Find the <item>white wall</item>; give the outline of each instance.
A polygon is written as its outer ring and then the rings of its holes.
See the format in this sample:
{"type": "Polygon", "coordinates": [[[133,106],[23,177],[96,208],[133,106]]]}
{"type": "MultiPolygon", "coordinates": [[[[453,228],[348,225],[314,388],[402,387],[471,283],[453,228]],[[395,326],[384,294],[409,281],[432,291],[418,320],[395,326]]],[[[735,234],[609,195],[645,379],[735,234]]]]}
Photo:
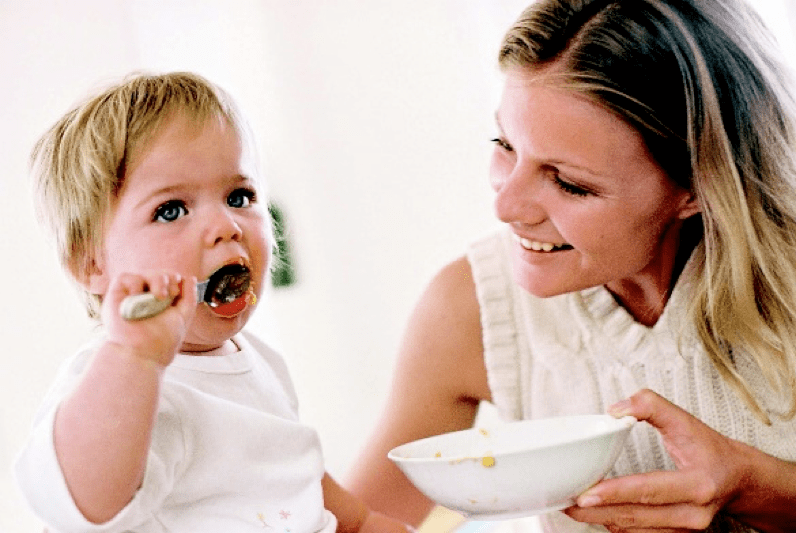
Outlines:
{"type": "MultiPolygon", "coordinates": [[[[431,274],[446,261],[461,253],[466,242],[493,225],[486,174],[493,105],[491,51],[471,25],[472,12],[453,15],[453,2],[408,0],[402,2],[214,0],[81,0],[76,2],[5,0],[0,6],[3,119],[0,128],[3,168],[0,277],[6,281],[0,324],[7,348],[0,372],[0,532],[40,531],[14,488],[8,468],[22,443],[35,409],[61,361],[88,336],[92,328],[33,216],[27,178],[26,158],[36,137],[86,91],[133,69],[192,69],[223,85],[237,97],[255,128],[273,194],[286,210],[299,279],[297,286],[268,295],[251,326],[284,350],[302,400],[302,417],[320,429],[330,472],[342,478],[380,411],[399,337],[408,313],[431,274]]],[[[513,15],[491,25],[502,28],[513,15]]]]}
{"type": "Polygon", "coordinates": [[[0,98],[2,102],[2,120],[0,124],[0,159],[2,166],[0,177],[0,279],[4,280],[3,304],[0,308],[0,334],[5,348],[0,363],[0,530],[9,533],[37,531],[36,523],[23,505],[11,482],[9,467],[28,427],[35,407],[40,400],[62,355],[74,349],[85,336],[89,326],[75,295],[57,268],[54,257],[33,217],[27,179],[26,160],[36,136],[80,94],[103,77],[122,73],[135,65],[135,53],[125,23],[117,12],[120,1],[95,2],[91,10],[96,19],[87,18],[85,10],[79,15],[66,3],[53,0],[37,2],[0,2],[0,98]]]}
{"type": "Polygon", "coordinates": [[[486,171],[497,84],[492,60],[499,35],[523,5],[525,0],[405,0],[398,2],[283,0],[36,0],[3,0],[0,4],[0,90],[3,111],[0,123],[0,259],[0,279],[5,280],[0,329],[6,348],[0,364],[0,533],[31,532],[41,530],[12,485],[9,467],[58,364],[88,336],[92,327],[33,218],[25,161],[35,138],[87,90],[133,69],[194,69],[224,86],[237,97],[254,126],[273,195],[285,208],[300,282],[295,287],[270,293],[250,326],[282,348],[297,384],[304,419],[319,428],[331,473],[342,478],[378,415],[388,386],[393,360],[407,315],[433,272],[463,251],[467,242],[494,227],[486,171]]]}

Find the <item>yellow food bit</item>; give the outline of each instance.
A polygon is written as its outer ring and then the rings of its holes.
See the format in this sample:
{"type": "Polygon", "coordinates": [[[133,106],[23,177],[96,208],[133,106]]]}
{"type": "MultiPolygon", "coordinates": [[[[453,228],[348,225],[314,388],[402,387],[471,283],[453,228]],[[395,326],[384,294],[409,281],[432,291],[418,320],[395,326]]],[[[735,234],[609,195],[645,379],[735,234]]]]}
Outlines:
{"type": "Polygon", "coordinates": [[[442,456],[441,452],[436,452],[434,456],[436,458],[441,458],[442,456]]]}
{"type": "Polygon", "coordinates": [[[489,432],[485,429],[479,429],[480,434],[486,437],[487,436],[489,436],[489,432]]]}
{"type": "Polygon", "coordinates": [[[494,457],[488,456],[486,456],[482,458],[481,462],[483,466],[489,468],[489,467],[493,467],[495,465],[495,461],[494,457]]]}

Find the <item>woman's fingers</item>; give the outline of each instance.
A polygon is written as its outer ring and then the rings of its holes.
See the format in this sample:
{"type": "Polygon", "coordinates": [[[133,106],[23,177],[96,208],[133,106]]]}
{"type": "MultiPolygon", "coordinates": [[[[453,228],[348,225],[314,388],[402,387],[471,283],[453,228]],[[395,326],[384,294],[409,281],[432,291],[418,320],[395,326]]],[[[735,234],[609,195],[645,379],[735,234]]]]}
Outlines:
{"type": "Polygon", "coordinates": [[[689,413],[650,390],[644,389],[629,398],[610,407],[608,411],[614,416],[632,416],[651,425],[660,433],[667,451],[678,469],[705,466],[706,462],[714,463],[722,459],[716,455],[722,448],[726,448],[729,441],[689,413]]]}
{"type": "Polygon", "coordinates": [[[661,471],[627,476],[605,480],[583,494],[576,500],[580,507],[589,507],[630,503],[645,505],[666,505],[684,503],[690,503],[700,505],[710,504],[715,498],[716,492],[712,483],[699,471],[661,471]]]}
{"type": "Polygon", "coordinates": [[[631,415],[640,421],[644,421],[656,428],[664,438],[668,435],[672,435],[689,430],[693,425],[705,425],[689,413],[656,393],[648,389],[643,389],[625,400],[619,402],[608,408],[609,414],[618,417],[631,415]]]}
{"type": "Polygon", "coordinates": [[[577,507],[570,508],[566,513],[577,520],[637,531],[641,528],[654,528],[658,530],[666,527],[685,530],[702,529],[707,528],[719,507],[715,500],[716,493],[711,482],[700,472],[655,472],[605,480],[579,497],[577,507]]]}
{"type": "Polygon", "coordinates": [[[710,524],[715,514],[715,510],[693,506],[686,504],[674,504],[655,506],[619,505],[583,509],[575,507],[566,510],[567,514],[577,520],[589,523],[601,524],[612,530],[639,532],[647,530],[662,531],[698,531],[706,529],[710,524]]]}
{"type": "Polygon", "coordinates": [[[728,500],[738,484],[739,472],[743,472],[734,442],[718,433],[684,410],[651,391],[643,390],[610,408],[608,412],[614,416],[632,416],[653,426],[660,434],[665,447],[677,467],[676,471],[651,472],[604,480],[587,491],[577,499],[578,506],[567,509],[567,514],[579,521],[602,524],[620,531],[642,531],[648,529],[680,531],[699,530],[708,527],[715,515],[728,500]]]}

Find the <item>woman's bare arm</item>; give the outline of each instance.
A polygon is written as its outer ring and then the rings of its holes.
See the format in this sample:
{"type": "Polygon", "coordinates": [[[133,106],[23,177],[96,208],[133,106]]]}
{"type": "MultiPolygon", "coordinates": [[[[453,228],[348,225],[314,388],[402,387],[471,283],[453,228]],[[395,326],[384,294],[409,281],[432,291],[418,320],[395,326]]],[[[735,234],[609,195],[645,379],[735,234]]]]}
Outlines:
{"type": "Polygon", "coordinates": [[[422,296],[409,321],[400,350],[391,390],[382,417],[353,470],[347,486],[371,508],[418,527],[434,504],[422,495],[387,457],[387,453],[395,446],[423,437],[471,427],[480,401],[490,399],[484,362],[479,309],[470,266],[465,258],[461,258],[444,267],[432,281],[422,296]]]}

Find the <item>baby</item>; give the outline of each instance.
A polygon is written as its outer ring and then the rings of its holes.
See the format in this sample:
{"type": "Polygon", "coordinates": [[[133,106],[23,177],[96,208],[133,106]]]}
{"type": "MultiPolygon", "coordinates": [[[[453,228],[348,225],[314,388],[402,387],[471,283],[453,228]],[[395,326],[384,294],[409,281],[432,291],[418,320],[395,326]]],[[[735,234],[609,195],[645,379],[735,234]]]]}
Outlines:
{"type": "Polygon", "coordinates": [[[16,464],[17,482],[37,515],[57,532],[318,532],[351,531],[406,532],[408,527],[369,510],[325,473],[317,432],[298,421],[296,396],[283,359],[259,339],[243,330],[265,285],[275,243],[263,193],[250,164],[244,122],[228,95],[198,75],[187,73],[131,76],[69,112],[48,131],[34,148],[33,164],[41,213],[53,230],[61,263],[84,291],[89,313],[103,324],[97,337],[66,362],[37,415],[32,433],[16,464]],[[197,299],[196,284],[220,270],[246,289],[226,294],[219,288],[211,305],[197,299]],[[135,319],[120,312],[124,302],[143,293],[163,303],[164,311],[135,319]]]}

